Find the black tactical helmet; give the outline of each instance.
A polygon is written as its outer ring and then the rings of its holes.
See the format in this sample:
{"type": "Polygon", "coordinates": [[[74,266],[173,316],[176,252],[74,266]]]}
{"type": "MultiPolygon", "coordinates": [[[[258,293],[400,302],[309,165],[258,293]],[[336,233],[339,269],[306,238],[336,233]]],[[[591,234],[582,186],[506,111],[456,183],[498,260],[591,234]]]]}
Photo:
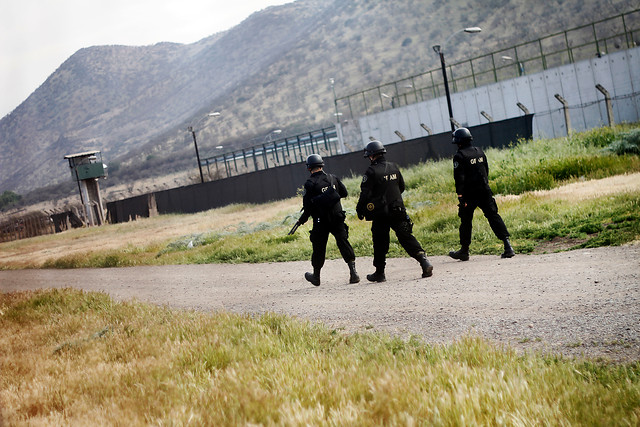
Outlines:
{"type": "Polygon", "coordinates": [[[453,133],[453,139],[452,143],[454,144],[461,145],[469,145],[473,139],[473,138],[470,132],[467,128],[457,128],[453,133]]]}
{"type": "Polygon", "coordinates": [[[312,154],[307,157],[306,161],[306,165],[308,169],[312,169],[318,167],[322,167],[324,166],[324,162],[321,156],[317,154],[312,154]]]}
{"type": "Polygon", "coordinates": [[[373,141],[369,142],[365,148],[364,153],[364,157],[368,157],[373,155],[382,154],[386,153],[387,152],[384,146],[380,141],[376,140],[371,140],[373,141]]]}

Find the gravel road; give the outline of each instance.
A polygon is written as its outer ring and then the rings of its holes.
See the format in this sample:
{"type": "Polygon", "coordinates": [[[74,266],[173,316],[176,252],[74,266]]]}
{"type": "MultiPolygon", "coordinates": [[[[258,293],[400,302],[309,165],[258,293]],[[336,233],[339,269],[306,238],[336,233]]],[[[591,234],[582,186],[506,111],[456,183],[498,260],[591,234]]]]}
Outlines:
{"type": "Polygon", "coordinates": [[[209,311],[224,310],[239,313],[277,312],[324,323],[347,332],[381,330],[402,336],[419,335],[428,343],[448,343],[468,333],[482,336],[498,344],[506,344],[521,351],[543,351],[568,356],[602,358],[616,362],[640,360],[640,243],[631,245],[538,255],[519,255],[506,261],[496,256],[472,256],[469,262],[459,262],[443,256],[429,257],[434,266],[434,277],[422,279],[417,261],[409,258],[388,259],[387,282],[374,284],[366,281],[365,275],[372,272],[371,258],[359,258],[356,264],[362,280],[359,284],[348,285],[348,267],[340,260],[328,260],[322,272],[322,285],[316,288],[304,281],[303,274],[311,267],[309,262],[225,265],[218,264],[71,270],[30,270],[0,271],[0,291],[7,292],[53,287],[72,287],[89,291],[104,291],[117,300],[135,300],[177,308],[209,311]]]}

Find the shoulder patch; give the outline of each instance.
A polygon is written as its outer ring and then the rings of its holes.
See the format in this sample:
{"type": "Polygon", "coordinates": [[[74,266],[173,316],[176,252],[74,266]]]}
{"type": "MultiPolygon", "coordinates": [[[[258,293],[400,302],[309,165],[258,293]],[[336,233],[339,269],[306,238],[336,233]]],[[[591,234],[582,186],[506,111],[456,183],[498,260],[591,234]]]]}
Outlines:
{"type": "Polygon", "coordinates": [[[366,182],[368,178],[366,174],[363,176],[362,183],[365,183],[366,182]]]}
{"type": "Polygon", "coordinates": [[[454,161],[453,164],[454,169],[458,167],[459,165],[460,164],[456,161],[454,161]]]}

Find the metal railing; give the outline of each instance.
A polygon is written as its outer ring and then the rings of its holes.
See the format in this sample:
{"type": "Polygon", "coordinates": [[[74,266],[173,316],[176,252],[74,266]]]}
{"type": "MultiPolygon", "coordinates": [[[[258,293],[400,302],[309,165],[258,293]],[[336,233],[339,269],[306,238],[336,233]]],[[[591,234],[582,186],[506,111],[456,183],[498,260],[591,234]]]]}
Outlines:
{"type": "MultiPolygon", "coordinates": [[[[605,19],[482,55],[463,61],[447,65],[450,92],[459,92],[586,59],[637,46],[640,42],[640,8],[636,10],[605,19]]],[[[336,109],[347,118],[351,119],[395,108],[445,96],[444,82],[441,68],[432,70],[354,93],[343,97],[335,98],[336,109]]]]}
{"type": "Polygon", "coordinates": [[[335,127],[328,127],[298,135],[277,139],[267,143],[214,156],[206,157],[201,160],[201,165],[206,168],[209,180],[217,179],[294,163],[304,162],[307,156],[314,153],[323,156],[330,156],[339,153],[339,143],[335,127]]]}

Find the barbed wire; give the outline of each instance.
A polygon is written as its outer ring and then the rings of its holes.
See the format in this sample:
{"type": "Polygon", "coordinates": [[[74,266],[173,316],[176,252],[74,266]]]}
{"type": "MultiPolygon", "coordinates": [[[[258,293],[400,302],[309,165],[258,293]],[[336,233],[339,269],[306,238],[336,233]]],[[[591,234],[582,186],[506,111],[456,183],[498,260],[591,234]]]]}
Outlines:
{"type": "MultiPolygon", "coordinates": [[[[593,105],[602,103],[607,101],[604,99],[598,99],[598,100],[587,102],[580,104],[576,104],[568,106],[568,110],[577,110],[592,106],[593,105]]],[[[558,107],[560,108],[552,109],[548,110],[539,112],[535,111],[534,115],[538,117],[552,114],[562,112],[564,109],[564,107],[558,107]]],[[[634,92],[629,94],[621,95],[611,98],[612,102],[630,98],[635,98],[640,96],[640,92],[634,92]]]]}

